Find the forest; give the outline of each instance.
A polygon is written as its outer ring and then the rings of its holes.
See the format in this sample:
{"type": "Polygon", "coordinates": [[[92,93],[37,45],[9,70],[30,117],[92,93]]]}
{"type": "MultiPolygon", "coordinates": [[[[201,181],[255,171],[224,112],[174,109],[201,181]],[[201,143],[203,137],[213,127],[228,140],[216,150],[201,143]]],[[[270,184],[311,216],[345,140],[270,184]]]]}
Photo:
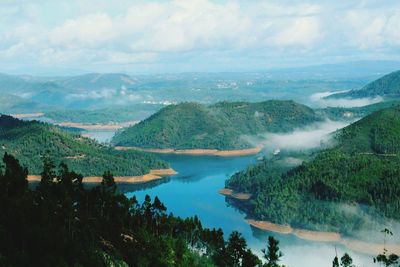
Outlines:
{"type": "Polygon", "coordinates": [[[0,117],[0,156],[7,152],[16,156],[20,160],[22,165],[28,168],[30,174],[40,175],[42,158],[49,155],[56,164],[63,162],[67,164],[76,171],[85,176],[101,176],[105,170],[111,170],[115,175],[141,175],[149,172],[150,169],[159,169],[168,167],[167,163],[150,154],[136,151],[118,151],[110,147],[100,144],[95,141],[70,132],[55,126],[45,123],[34,121],[29,122],[16,119],[2,114],[0,117]]]}
{"type": "Polygon", "coordinates": [[[267,159],[260,163],[234,175],[226,181],[226,187],[242,192],[251,193],[253,197],[246,206],[249,216],[278,223],[288,223],[296,227],[318,230],[338,231],[345,234],[350,234],[362,226],[369,226],[370,222],[365,215],[369,215],[374,218],[379,218],[378,214],[388,218],[399,219],[400,209],[400,183],[398,178],[400,174],[400,107],[381,110],[335,133],[334,138],[335,146],[313,154],[299,166],[292,168],[279,164],[279,160],[267,159]],[[343,205],[348,205],[358,209],[356,213],[343,209],[343,205]]]}
{"type": "Polygon", "coordinates": [[[269,132],[288,132],[297,128],[323,120],[310,108],[292,101],[285,101],[271,100],[257,103],[245,102],[221,102],[208,106],[196,103],[190,102],[167,106],[138,124],[127,128],[121,131],[113,138],[112,143],[119,146],[132,146],[146,148],[205,149],[218,149],[223,150],[247,148],[257,146],[246,140],[245,136],[269,132]]]}
{"type": "MultiPolygon", "coordinates": [[[[0,266],[127,266],[262,266],[260,259],[254,255],[239,232],[232,232],[226,241],[221,229],[205,229],[197,217],[183,219],[167,213],[167,209],[156,196],[153,201],[148,195],[141,204],[134,197],[129,199],[123,195],[116,192],[116,185],[111,172],[104,172],[101,185],[91,188],[83,188],[82,175],[69,170],[68,165],[60,164],[57,168],[49,158],[44,158],[41,182],[33,189],[27,185],[27,169],[21,166],[18,160],[5,152],[3,159],[3,166],[0,172],[0,233],[0,266]]],[[[264,251],[267,266],[278,266],[279,254],[278,241],[270,238],[271,249],[264,251]]]]}

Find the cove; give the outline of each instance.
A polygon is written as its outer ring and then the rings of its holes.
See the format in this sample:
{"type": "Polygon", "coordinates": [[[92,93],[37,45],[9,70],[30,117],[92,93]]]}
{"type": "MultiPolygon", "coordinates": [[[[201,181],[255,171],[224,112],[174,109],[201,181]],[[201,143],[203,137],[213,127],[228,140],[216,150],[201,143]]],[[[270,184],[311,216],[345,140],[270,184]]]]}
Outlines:
{"type": "Polygon", "coordinates": [[[293,236],[262,231],[250,226],[245,220],[246,215],[226,202],[225,197],[219,194],[218,190],[224,187],[225,180],[237,171],[242,170],[256,161],[257,156],[232,157],[228,158],[206,156],[161,155],[161,157],[170,163],[172,168],[178,171],[177,175],[161,180],[139,185],[120,185],[119,190],[123,192],[129,197],[135,195],[139,202],[143,201],[146,194],[150,195],[152,199],[157,195],[166,206],[168,211],[180,217],[198,216],[204,227],[215,228],[221,228],[224,232],[226,237],[233,231],[239,231],[245,238],[249,247],[261,257],[262,255],[261,249],[266,248],[267,236],[272,235],[280,240],[280,247],[284,254],[282,263],[292,267],[301,266],[313,267],[330,266],[335,254],[335,245],[339,255],[349,251],[356,265],[370,267],[374,266],[371,256],[358,253],[345,248],[340,244],[308,241],[293,236]]]}

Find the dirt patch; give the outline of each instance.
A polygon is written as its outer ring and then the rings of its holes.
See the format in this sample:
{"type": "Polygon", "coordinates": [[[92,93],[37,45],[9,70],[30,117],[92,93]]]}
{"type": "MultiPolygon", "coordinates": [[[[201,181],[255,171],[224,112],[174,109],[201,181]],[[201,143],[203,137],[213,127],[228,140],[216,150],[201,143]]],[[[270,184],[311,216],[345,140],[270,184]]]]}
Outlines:
{"type": "MultiPolygon", "coordinates": [[[[167,169],[156,169],[152,170],[147,174],[139,176],[115,176],[114,179],[116,183],[128,183],[132,184],[139,183],[144,183],[163,178],[163,177],[167,176],[171,176],[177,174],[177,172],[171,168],[167,169]]],[[[85,183],[101,183],[103,177],[99,176],[87,176],[89,177],[84,177],[82,182],[85,183]]],[[[41,176],[37,175],[28,175],[28,182],[40,182],[41,178],[41,176]]]]}
{"type": "Polygon", "coordinates": [[[247,193],[235,192],[234,190],[225,188],[224,189],[220,189],[218,192],[223,195],[229,197],[234,198],[240,200],[248,200],[250,199],[252,195],[247,193]]]}

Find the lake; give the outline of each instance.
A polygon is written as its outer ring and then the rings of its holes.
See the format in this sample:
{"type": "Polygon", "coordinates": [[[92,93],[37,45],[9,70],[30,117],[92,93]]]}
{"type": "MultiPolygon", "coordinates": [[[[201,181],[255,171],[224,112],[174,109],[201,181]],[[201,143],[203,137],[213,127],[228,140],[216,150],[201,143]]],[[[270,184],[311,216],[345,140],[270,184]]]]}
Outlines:
{"type": "Polygon", "coordinates": [[[339,244],[307,241],[292,235],[275,234],[257,230],[247,224],[245,220],[245,214],[226,203],[225,197],[219,194],[218,190],[224,187],[224,181],[234,173],[245,168],[256,161],[257,156],[235,157],[229,158],[197,156],[165,155],[163,157],[179,173],[172,177],[150,183],[139,185],[126,185],[119,188],[129,197],[135,195],[141,203],[147,193],[153,199],[156,195],[165,204],[169,212],[182,217],[192,216],[196,215],[201,219],[203,226],[211,228],[222,228],[226,237],[234,230],[241,232],[251,249],[261,257],[261,248],[266,248],[267,236],[272,235],[280,240],[280,247],[284,254],[282,262],[292,267],[301,266],[313,267],[330,266],[335,254],[335,244],[339,255],[342,255],[345,251],[349,252],[357,266],[371,267],[376,266],[372,262],[372,257],[351,251],[339,244]]]}

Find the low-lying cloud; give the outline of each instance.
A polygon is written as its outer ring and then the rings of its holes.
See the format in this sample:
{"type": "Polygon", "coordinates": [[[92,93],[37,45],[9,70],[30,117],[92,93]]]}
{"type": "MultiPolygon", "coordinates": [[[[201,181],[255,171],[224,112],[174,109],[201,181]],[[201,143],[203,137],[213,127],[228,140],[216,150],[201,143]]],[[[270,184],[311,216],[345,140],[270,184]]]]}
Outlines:
{"type": "Polygon", "coordinates": [[[246,141],[254,144],[255,145],[262,143],[265,147],[274,149],[295,150],[299,150],[319,148],[322,144],[327,146],[331,140],[331,133],[348,125],[349,123],[333,121],[328,120],[323,122],[314,124],[304,128],[297,129],[290,133],[266,133],[261,135],[256,138],[251,138],[249,137],[245,138],[246,141]]]}
{"type": "Polygon", "coordinates": [[[337,93],[343,93],[348,91],[340,91],[332,92],[328,91],[326,92],[320,92],[313,94],[310,96],[310,100],[315,104],[320,107],[359,107],[377,103],[383,101],[382,97],[368,98],[346,99],[348,98],[330,99],[326,99],[326,97],[337,93]]]}

